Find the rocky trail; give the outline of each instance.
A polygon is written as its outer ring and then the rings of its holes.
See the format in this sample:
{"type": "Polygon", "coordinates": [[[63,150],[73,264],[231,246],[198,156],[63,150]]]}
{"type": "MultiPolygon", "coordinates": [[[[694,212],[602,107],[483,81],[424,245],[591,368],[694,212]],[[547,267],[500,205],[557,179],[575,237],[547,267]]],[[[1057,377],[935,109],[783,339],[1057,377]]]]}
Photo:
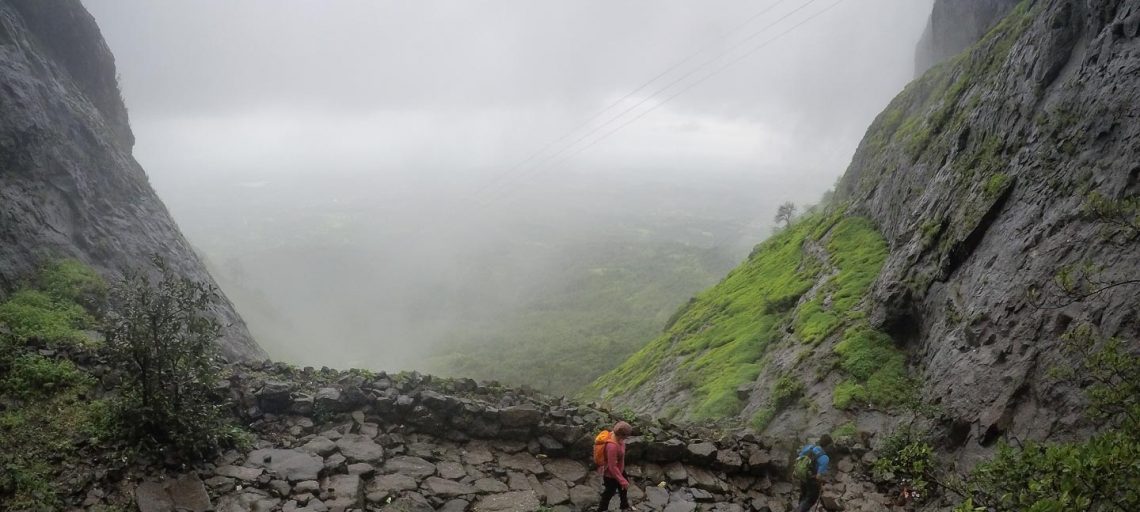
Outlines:
{"type": "MultiPolygon", "coordinates": [[[[233,404],[256,433],[249,450],[232,450],[210,463],[191,468],[179,466],[141,472],[133,500],[141,511],[343,511],[352,510],[481,512],[593,510],[597,506],[602,482],[591,461],[593,435],[616,420],[607,411],[536,393],[466,380],[444,380],[413,374],[390,375],[291,368],[285,365],[265,363],[239,367],[219,391],[229,392],[233,404]]],[[[792,452],[749,434],[718,434],[710,430],[635,419],[635,436],[629,440],[627,456],[631,502],[640,510],[676,512],[709,511],[787,511],[796,498],[797,488],[786,479],[792,452]]],[[[835,459],[839,474],[826,487],[824,504],[828,510],[888,511],[889,499],[857,476],[873,458],[866,446],[866,435],[856,435],[864,441],[840,440],[835,459]]],[[[110,498],[105,488],[93,485],[82,505],[91,508],[110,498]]]]}

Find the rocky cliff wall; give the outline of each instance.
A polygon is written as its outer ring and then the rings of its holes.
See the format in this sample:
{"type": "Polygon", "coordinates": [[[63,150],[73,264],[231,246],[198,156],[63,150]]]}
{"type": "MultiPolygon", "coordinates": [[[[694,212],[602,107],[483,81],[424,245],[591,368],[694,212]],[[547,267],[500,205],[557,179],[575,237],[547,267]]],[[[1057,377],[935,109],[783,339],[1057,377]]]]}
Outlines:
{"type": "Polygon", "coordinates": [[[1111,223],[1090,213],[1098,199],[1133,202],[1140,191],[1140,73],[1140,0],[1043,0],[1021,5],[969,51],[933,69],[909,86],[872,124],[842,182],[841,196],[852,203],[853,211],[872,218],[891,248],[872,293],[870,319],[907,349],[913,369],[922,376],[922,398],[938,407],[961,447],[988,445],[1007,434],[1022,438],[1064,438],[1093,427],[1082,420],[1082,393],[1072,385],[1049,378],[1050,369],[1068,362],[1061,337],[1071,325],[1092,324],[1105,336],[1115,336],[1135,345],[1140,335],[1135,287],[1120,287],[1072,304],[1049,287],[1065,269],[1081,269],[1096,282],[1119,282],[1140,276],[1140,251],[1134,238],[1114,236],[1111,223]],[[1031,297],[1034,286],[1047,290],[1039,300],[1031,297]]]}
{"type": "MultiPolygon", "coordinates": [[[[75,0],[0,0],[0,294],[11,291],[48,258],[76,258],[111,276],[131,267],[146,267],[152,254],[162,255],[179,272],[198,281],[214,283],[149,183],[144,171],[130,154],[134,141],[117,85],[114,61],[91,15],[75,0]]],[[[259,358],[265,356],[225,297],[217,313],[224,327],[223,352],[233,358],[259,358]]]]}
{"type": "Polygon", "coordinates": [[[1071,327],[1085,324],[1137,346],[1140,330],[1136,286],[1120,286],[1073,303],[1055,285],[1058,276],[1084,276],[1093,284],[1135,280],[1140,274],[1140,236],[1136,236],[1140,167],[1140,0],[1044,0],[1022,3],[965,52],[935,67],[908,86],[871,125],[840,184],[835,203],[826,211],[808,215],[765,242],[717,286],[703,292],[677,313],[663,334],[585,393],[643,412],[701,419],[725,419],[780,437],[827,432],[846,424],[880,435],[916,418],[939,431],[940,449],[960,455],[967,465],[1004,437],[1058,440],[1086,435],[1097,426],[1085,420],[1082,384],[1050,378],[1051,369],[1070,363],[1063,336],[1071,327]],[[1097,205],[1121,204],[1125,219],[1096,215],[1097,205]]]}
{"type": "Polygon", "coordinates": [[[915,75],[920,76],[930,68],[958,54],[976,42],[1013,8],[1021,0],[936,0],[924,33],[916,48],[915,63],[915,75]]]}

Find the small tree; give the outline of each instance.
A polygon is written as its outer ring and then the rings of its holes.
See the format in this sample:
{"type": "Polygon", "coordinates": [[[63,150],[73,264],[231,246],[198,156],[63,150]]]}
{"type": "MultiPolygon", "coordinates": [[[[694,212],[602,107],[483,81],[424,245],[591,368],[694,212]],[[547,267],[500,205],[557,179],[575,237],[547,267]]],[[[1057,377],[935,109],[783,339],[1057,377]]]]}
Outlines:
{"type": "Polygon", "coordinates": [[[778,223],[783,222],[785,227],[786,228],[790,226],[790,223],[794,217],[797,209],[794,203],[789,201],[784,203],[779,206],[774,220],[778,223]]]}
{"type": "Polygon", "coordinates": [[[215,342],[220,333],[220,325],[208,314],[217,296],[212,287],[176,275],[160,256],[152,259],[156,272],[130,272],[113,288],[111,306],[104,334],[112,360],[126,375],[122,399],[123,434],[147,448],[173,447],[180,456],[199,456],[217,447],[223,430],[220,416],[210,398],[210,387],[220,377],[215,342]]]}

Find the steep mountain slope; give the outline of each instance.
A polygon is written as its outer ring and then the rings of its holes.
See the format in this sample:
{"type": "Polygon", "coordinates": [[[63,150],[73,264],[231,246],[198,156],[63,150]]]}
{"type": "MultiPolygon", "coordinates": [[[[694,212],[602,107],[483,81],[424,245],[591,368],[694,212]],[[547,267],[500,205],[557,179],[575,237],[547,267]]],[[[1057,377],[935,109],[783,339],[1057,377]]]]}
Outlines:
{"type": "Polygon", "coordinates": [[[973,0],[968,2],[939,0],[935,2],[926,28],[916,48],[915,63],[916,76],[920,76],[932,67],[956,55],[977,41],[1010,11],[1021,0],[973,0]]]}
{"type": "MultiPolygon", "coordinates": [[[[94,21],[77,0],[0,0],[0,261],[0,295],[14,290],[22,279],[47,260],[62,257],[77,258],[109,274],[147,265],[151,255],[160,254],[179,272],[200,281],[213,282],[146,179],[144,171],[131,155],[134,140],[117,84],[114,60],[94,21]]],[[[218,313],[225,327],[224,351],[233,358],[265,357],[230,304],[224,298],[218,313]]]]}
{"type": "Polygon", "coordinates": [[[969,50],[929,71],[905,89],[871,125],[840,185],[838,203],[825,215],[812,215],[758,247],[754,254],[720,284],[694,299],[664,334],[586,392],[641,411],[701,418],[738,418],[772,434],[819,433],[852,421],[862,430],[881,431],[920,410],[946,429],[948,449],[988,446],[1006,433],[1022,438],[1062,438],[1092,429],[1080,415],[1081,395],[1073,386],[1050,378],[1049,369],[1065,361],[1061,337],[1070,326],[1089,322],[1102,333],[1136,344],[1140,330],[1134,287],[1120,286],[1073,303],[1053,285],[1058,274],[1111,284],[1140,277],[1140,251],[1127,226],[1113,232],[1113,221],[1136,222],[1140,88],[1140,1],[1025,1],[969,50]],[[1105,204],[1121,206],[1123,218],[1104,218],[1105,204]],[[1045,289],[1036,300],[1030,289],[1045,289]]]}

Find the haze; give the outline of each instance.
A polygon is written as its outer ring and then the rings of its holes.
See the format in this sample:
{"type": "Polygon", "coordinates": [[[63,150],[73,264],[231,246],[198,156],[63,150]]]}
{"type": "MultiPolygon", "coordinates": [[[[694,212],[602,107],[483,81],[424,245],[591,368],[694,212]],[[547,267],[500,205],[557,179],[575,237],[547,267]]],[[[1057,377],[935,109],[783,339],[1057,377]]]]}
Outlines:
{"type": "MultiPolygon", "coordinates": [[[[627,274],[664,260],[676,262],[634,279],[618,294],[633,297],[662,282],[668,291],[629,310],[647,328],[659,329],[671,309],[719,278],[769,233],[778,203],[814,204],[839,178],[870,121],[912,77],[914,48],[930,11],[931,0],[639,1],[380,1],[220,0],[86,0],[115,56],[137,141],[135,154],[188,237],[205,256],[263,347],[277,358],[308,365],[364,366],[378,369],[437,368],[443,351],[478,350],[479,344],[520,335],[512,330],[544,303],[559,316],[585,279],[616,269],[627,274]],[[629,93],[680,61],[683,65],[627,98],[629,93]],[[626,100],[591,123],[593,116],[622,97],[626,100]],[[588,131],[627,109],[631,111],[595,132],[588,131]]],[[[607,336],[606,326],[594,325],[583,336],[607,336]]],[[[554,330],[545,321],[526,327],[540,334],[554,330]]]]}

